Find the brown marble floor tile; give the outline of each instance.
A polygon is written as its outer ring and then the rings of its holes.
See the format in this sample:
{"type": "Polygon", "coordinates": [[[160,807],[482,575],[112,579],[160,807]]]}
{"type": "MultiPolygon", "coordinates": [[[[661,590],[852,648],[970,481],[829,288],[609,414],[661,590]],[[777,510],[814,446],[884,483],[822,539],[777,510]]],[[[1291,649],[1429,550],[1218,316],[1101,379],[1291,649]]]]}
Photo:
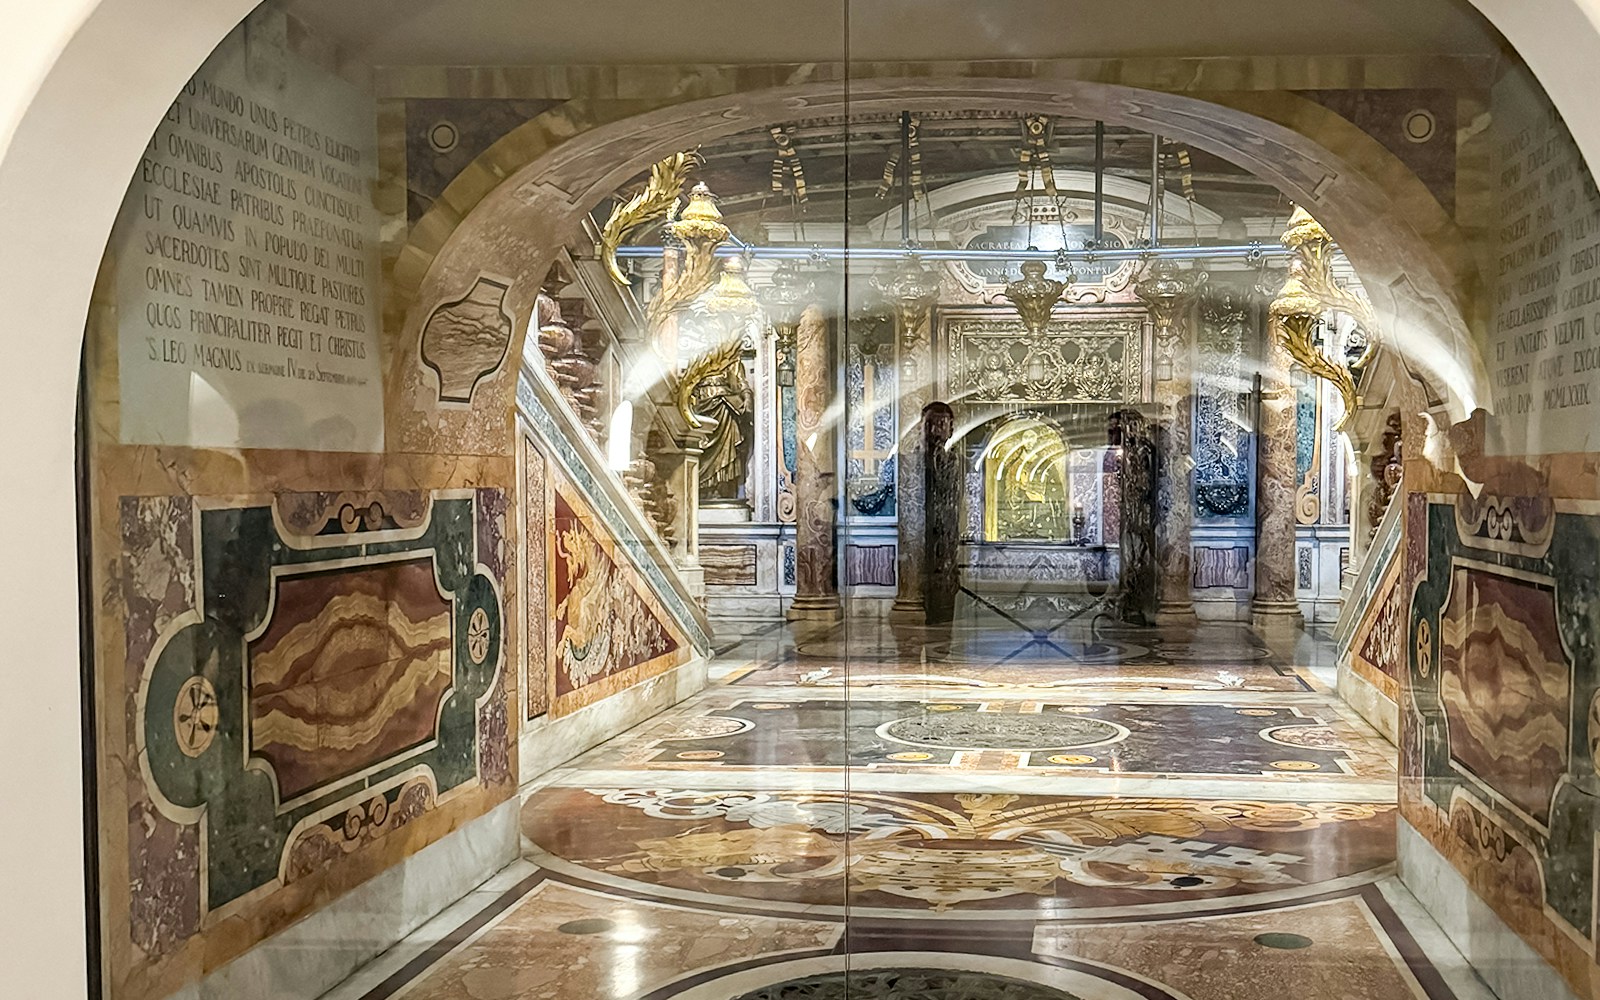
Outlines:
{"type": "Polygon", "coordinates": [[[1309,638],[1276,650],[1233,625],[1183,630],[1055,628],[1044,615],[1045,643],[986,624],[926,631],[877,622],[756,636],[714,666],[712,688],[575,760],[523,800],[522,829],[538,874],[412,962],[364,1000],[522,1000],[526,998],[670,998],[692,987],[723,998],[793,978],[795,968],[841,968],[843,941],[877,968],[989,969],[1045,984],[1073,974],[1073,995],[1240,1000],[1452,1000],[1375,886],[1393,871],[1395,807],[1380,794],[1394,779],[1394,750],[1324,686],[1326,644],[1309,638]],[[1081,737],[1082,748],[1042,750],[1027,741],[1081,737]],[[1106,725],[1126,734],[1089,746],[1106,725]]]}
{"type": "Polygon", "coordinates": [[[523,809],[524,835],[540,849],[609,884],[642,892],[693,893],[733,905],[748,903],[922,911],[1013,911],[1029,918],[1059,909],[1185,904],[1263,893],[1277,899],[1308,894],[1331,882],[1377,873],[1393,861],[1394,811],[1391,806],[1338,803],[1239,802],[1124,798],[1053,798],[1013,795],[675,790],[549,788],[529,797],[523,809]]]}
{"type": "Polygon", "coordinates": [[[846,699],[837,691],[772,694],[723,688],[672,710],[575,762],[574,770],[629,768],[653,771],[780,768],[818,771],[853,769],[902,775],[944,770],[997,773],[1046,773],[1079,777],[1230,777],[1285,785],[1310,781],[1390,781],[1395,777],[1394,749],[1362,722],[1327,701],[1288,705],[1267,700],[1213,700],[1197,693],[1179,701],[1146,701],[1110,696],[1097,700],[1052,694],[1036,699],[1014,689],[953,695],[897,687],[883,689],[869,698],[846,699]]]}
{"type": "Polygon", "coordinates": [[[1195,1000],[1420,1000],[1451,996],[1425,961],[1414,971],[1401,955],[1415,948],[1403,931],[1397,942],[1380,924],[1376,911],[1388,911],[1376,892],[1364,894],[1240,915],[1118,925],[1041,925],[1034,940],[1039,955],[1061,958],[1071,957],[1116,966],[1160,983],[1195,1000]]]}
{"type": "Polygon", "coordinates": [[[636,997],[699,970],[732,964],[758,956],[829,951],[839,939],[841,925],[788,917],[779,919],[709,913],[604,895],[544,880],[523,892],[503,916],[435,962],[426,972],[389,993],[384,986],[367,994],[368,1000],[400,996],[413,1000],[604,1000],[636,997]]]}

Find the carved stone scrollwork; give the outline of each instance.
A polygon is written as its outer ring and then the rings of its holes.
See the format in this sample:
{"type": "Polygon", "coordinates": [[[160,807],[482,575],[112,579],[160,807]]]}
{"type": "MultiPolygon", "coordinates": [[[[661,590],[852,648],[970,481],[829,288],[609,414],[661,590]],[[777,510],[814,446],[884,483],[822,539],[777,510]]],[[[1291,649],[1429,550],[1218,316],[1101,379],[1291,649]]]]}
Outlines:
{"type": "Polygon", "coordinates": [[[1398,490],[1403,470],[1402,439],[1402,424],[1400,412],[1396,411],[1387,417],[1385,428],[1369,467],[1372,478],[1367,508],[1369,540],[1374,536],[1398,490]]]}
{"type": "Polygon", "coordinates": [[[539,346],[549,372],[562,396],[580,417],[592,435],[596,436],[599,417],[597,403],[597,369],[579,329],[583,324],[581,301],[562,301],[558,296],[573,280],[562,265],[558,264],[551,269],[536,300],[539,346]]]}
{"type": "Polygon", "coordinates": [[[640,509],[649,518],[663,538],[673,540],[673,525],[677,511],[677,503],[660,477],[656,464],[648,457],[640,457],[632,462],[622,475],[625,487],[640,509]]]}

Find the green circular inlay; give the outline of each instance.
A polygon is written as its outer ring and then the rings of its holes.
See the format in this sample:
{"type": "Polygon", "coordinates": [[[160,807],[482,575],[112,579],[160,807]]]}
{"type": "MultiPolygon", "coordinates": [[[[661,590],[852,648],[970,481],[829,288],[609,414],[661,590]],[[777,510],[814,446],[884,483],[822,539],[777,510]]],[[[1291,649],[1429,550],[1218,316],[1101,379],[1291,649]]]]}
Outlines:
{"type": "Polygon", "coordinates": [[[1259,935],[1254,938],[1254,942],[1265,947],[1283,950],[1294,950],[1306,948],[1313,944],[1313,940],[1300,934],[1271,932],[1259,935]]]}

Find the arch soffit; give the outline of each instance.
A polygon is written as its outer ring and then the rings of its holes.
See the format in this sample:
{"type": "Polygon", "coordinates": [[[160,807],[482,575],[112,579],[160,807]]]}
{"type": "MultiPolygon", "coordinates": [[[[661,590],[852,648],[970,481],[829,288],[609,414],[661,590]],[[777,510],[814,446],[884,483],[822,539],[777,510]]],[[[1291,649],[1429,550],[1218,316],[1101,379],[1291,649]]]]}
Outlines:
{"type": "MultiPolygon", "coordinates": [[[[1386,189],[1344,158],[1286,126],[1234,108],[1181,95],[1073,80],[925,79],[856,80],[847,96],[851,111],[974,109],[1070,114],[1156,131],[1228,159],[1305,204],[1334,234],[1357,269],[1394,347],[1413,361],[1460,418],[1481,402],[1485,371],[1464,321],[1454,271],[1402,213],[1386,189]]],[[[523,288],[511,297],[527,310],[557,246],[575,230],[582,213],[659,158],[673,151],[785,118],[842,115],[847,97],[841,85],[830,81],[646,106],[633,102],[573,100],[502,138],[446,190],[442,203],[426,216],[395,263],[395,290],[403,302],[434,302],[485,269],[518,277],[523,288]]],[[[413,355],[420,319],[414,308],[406,318],[401,360],[413,355]]]]}
{"type": "MultiPolygon", "coordinates": [[[[668,96],[658,99],[574,98],[538,116],[493,143],[448,184],[435,204],[412,229],[406,245],[407,270],[417,281],[455,226],[503,181],[559,145],[599,126],[618,122],[649,111],[740,94],[753,95],[846,86],[846,81],[830,80],[772,88],[740,90],[736,74],[706,75],[701,67],[678,67],[679,80],[661,86],[668,96]]],[[[1183,94],[1208,103],[1245,112],[1297,132],[1324,148],[1332,149],[1388,192],[1418,233],[1452,244],[1461,243],[1454,224],[1427,186],[1377,140],[1331,110],[1288,90],[1230,90],[1204,91],[1150,87],[1149,93],[1183,94]]],[[[992,77],[973,75],[948,78],[1027,83],[1032,77],[998,74],[992,77]]],[[[852,87],[870,79],[878,64],[866,64],[865,75],[849,82],[852,87]]],[[[713,137],[739,132],[718,129],[713,137]]],[[[1095,87],[1095,82],[1083,79],[1076,84],[1095,87]]],[[[993,68],[973,63],[975,69],[993,68]]]]}

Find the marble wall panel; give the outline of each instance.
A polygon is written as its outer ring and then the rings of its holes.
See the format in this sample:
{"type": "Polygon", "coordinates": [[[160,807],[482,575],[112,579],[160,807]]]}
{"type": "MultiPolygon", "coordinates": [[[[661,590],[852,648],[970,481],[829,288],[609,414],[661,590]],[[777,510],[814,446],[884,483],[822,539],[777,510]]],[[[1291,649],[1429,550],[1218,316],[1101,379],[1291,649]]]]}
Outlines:
{"type": "Polygon", "coordinates": [[[1240,590],[1248,588],[1250,584],[1249,569],[1250,551],[1248,547],[1235,546],[1224,548],[1203,546],[1194,548],[1194,589],[1229,588],[1240,590]]]}
{"type": "Polygon", "coordinates": [[[705,581],[708,586],[755,586],[757,582],[757,547],[753,545],[702,545],[700,549],[700,563],[705,572],[705,581]]]}
{"type": "Polygon", "coordinates": [[[1302,95],[1332,110],[1381,143],[1385,149],[1408,167],[1428,188],[1440,205],[1453,209],[1456,196],[1457,148],[1455,142],[1458,92],[1441,89],[1403,88],[1393,89],[1302,90],[1302,95]]]}
{"type": "Polygon", "coordinates": [[[543,454],[530,438],[523,438],[524,462],[522,508],[525,554],[523,577],[526,596],[525,683],[525,718],[532,719],[546,713],[549,708],[548,669],[550,644],[548,606],[548,530],[547,463],[543,454]]]}
{"type": "Polygon", "coordinates": [[[437,385],[438,402],[470,403],[478,384],[487,376],[497,371],[505,360],[513,334],[514,323],[504,303],[511,284],[507,281],[479,275],[461,296],[436,306],[423,327],[419,348],[421,362],[432,372],[437,385]]]}
{"type": "Polygon", "coordinates": [[[1405,665],[1404,635],[1408,592],[1402,585],[1402,565],[1398,559],[1380,584],[1350,642],[1352,668],[1391,701],[1398,701],[1400,679],[1405,665]]]}
{"type": "Polygon", "coordinates": [[[498,139],[560,103],[554,100],[526,100],[481,98],[469,100],[416,98],[403,101],[403,117],[408,222],[414,225],[441,198],[446,187],[484,151],[498,139]]]}
{"type": "Polygon", "coordinates": [[[106,823],[106,844],[124,844],[125,880],[109,898],[126,901],[128,920],[110,946],[112,997],[159,997],[257,943],[335,894],[413,852],[512,789],[503,605],[506,497],[501,490],[481,489],[364,495],[359,507],[347,496],[287,493],[259,499],[124,496],[117,501],[125,682],[109,694],[121,703],[126,778],[124,826],[106,823]]]}
{"type": "Polygon", "coordinates": [[[896,586],[896,545],[884,545],[847,545],[845,565],[847,586],[896,586]]]}
{"type": "Polygon", "coordinates": [[[1451,762],[1493,795],[1540,826],[1549,826],[1552,797],[1565,769],[1571,701],[1569,670],[1558,627],[1553,586],[1502,575],[1487,568],[1457,567],[1451,578],[1449,600],[1441,615],[1437,649],[1441,703],[1444,707],[1451,762]]]}
{"type": "Polygon", "coordinates": [[[546,610],[551,623],[548,669],[552,716],[564,716],[688,661],[695,651],[679,626],[580,493],[553,465],[548,468],[548,505],[546,610]]]}
{"type": "MultiPolygon", "coordinates": [[[[1407,567],[1420,569],[1403,623],[1402,806],[1407,819],[1455,866],[1498,915],[1567,977],[1581,996],[1592,996],[1594,962],[1595,834],[1600,825],[1600,774],[1596,770],[1600,669],[1593,642],[1600,629],[1600,591],[1593,568],[1600,563],[1600,514],[1589,505],[1559,503],[1531,496],[1506,501],[1486,488],[1478,494],[1408,496],[1407,567]]],[[[1381,626],[1385,608],[1379,604],[1374,623],[1381,626]]]]}
{"type": "MultiPolygon", "coordinates": [[[[434,584],[432,559],[419,558],[347,570],[278,578],[272,597],[273,613],[263,633],[245,641],[249,680],[245,694],[249,724],[247,753],[267,761],[282,797],[290,800],[395,756],[434,737],[435,718],[454,681],[452,654],[452,607],[434,584]]],[[[197,706],[189,707],[186,753],[206,731],[197,706]]]]}

